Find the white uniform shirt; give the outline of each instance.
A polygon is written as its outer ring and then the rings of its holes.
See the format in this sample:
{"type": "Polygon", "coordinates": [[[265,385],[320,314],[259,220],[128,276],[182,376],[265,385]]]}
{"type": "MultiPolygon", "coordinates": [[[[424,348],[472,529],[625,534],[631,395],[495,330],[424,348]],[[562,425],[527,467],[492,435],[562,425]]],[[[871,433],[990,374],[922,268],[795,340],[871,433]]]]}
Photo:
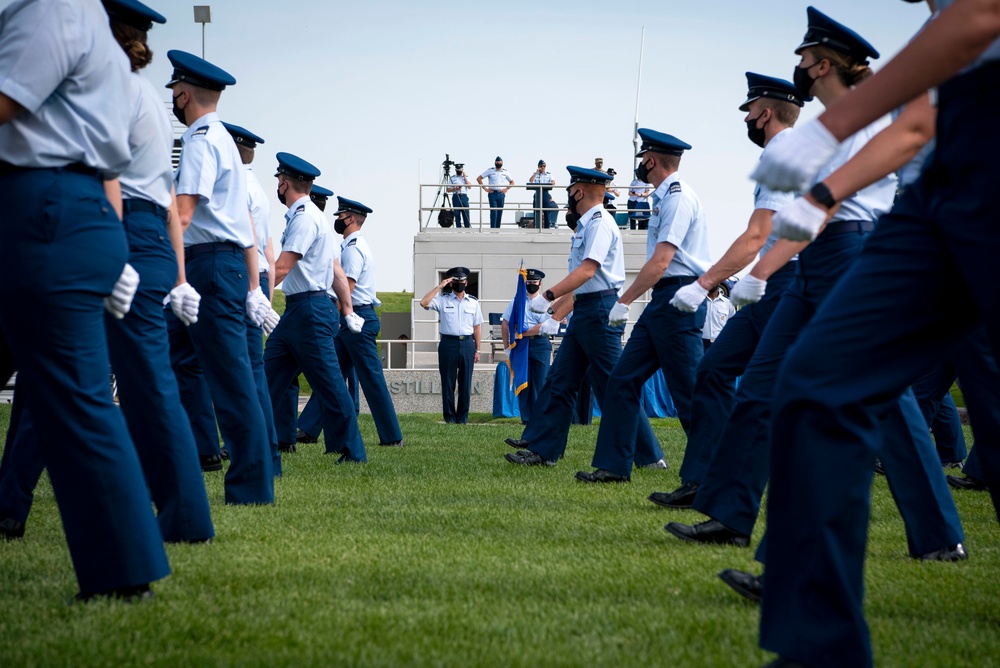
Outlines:
{"type": "MultiPolygon", "coordinates": [[[[893,206],[898,180],[895,174],[891,174],[862,189],[841,203],[839,210],[832,217],[831,222],[842,221],[874,221],[893,206]]],[[[821,171],[814,183],[821,182],[846,163],[877,134],[889,124],[889,118],[886,116],[856,133],[842,143],[832,159],[821,171]]]]}
{"type": "Polygon", "coordinates": [[[452,192],[452,194],[468,194],[468,188],[467,186],[468,182],[467,175],[452,175],[450,178],[450,184],[453,186],[461,186],[452,192]]]}
{"type": "MultiPolygon", "coordinates": [[[[754,191],[754,209],[766,209],[777,212],[792,202],[796,198],[796,193],[772,190],[758,183],[754,191]]],[[[773,137],[768,143],[761,155],[761,158],[769,149],[789,138],[794,130],[787,128],[773,137]]],[[[778,240],[778,236],[772,230],[759,254],[760,259],[771,249],[778,240]]],[[[791,261],[799,260],[797,254],[791,261]]]]}
{"type": "Polygon", "coordinates": [[[530,181],[531,183],[542,184],[552,184],[554,180],[550,172],[545,172],[539,175],[537,171],[533,174],[530,181]]]}
{"type": "Polygon", "coordinates": [[[433,298],[427,309],[437,311],[440,315],[440,333],[444,335],[461,336],[471,336],[475,325],[482,325],[483,319],[479,303],[475,298],[467,294],[460,300],[453,291],[449,293],[440,293],[433,298]]]}
{"type": "Polygon", "coordinates": [[[339,257],[339,246],[336,242],[332,231],[320,211],[310,199],[308,195],[302,195],[289,209],[285,215],[286,227],[281,239],[282,252],[298,253],[301,257],[283,280],[282,289],[286,295],[323,290],[330,294],[334,278],[333,262],[339,257]]]}
{"type": "Polygon", "coordinates": [[[674,255],[663,276],[699,276],[705,273],[711,266],[708,244],[708,230],[702,206],[696,194],[675,172],[662,182],[652,195],[652,209],[647,231],[647,262],[653,255],[657,244],[665,242],[677,247],[674,255]]]}
{"type": "Polygon", "coordinates": [[[630,183],[629,190],[629,201],[636,202],[647,202],[649,195],[643,195],[643,193],[652,190],[652,185],[644,182],[637,178],[630,183]]]}
{"type": "Polygon", "coordinates": [[[0,127],[0,160],[22,167],[34,168],[59,167],[81,162],[113,178],[123,171],[131,159],[128,141],[131,109],[129,93],[130,66],[126,55],[111,34],[107,14],[99,0],[20,0],[9,5],[0,15],[0,91],[27,109],[0,127]]]}
{"type": "Polygon", "coordinates": [[[261,273],[268,271],[268,263],[265,252],[270,236],[269,226],[270,208],[270,203],[262,186],[249,165],[244,165],[247,183],[249,208],[257,238],[258,268],[261,273]]]}
{"type": "Polygon", "coordinates": [[[703,329],[703,338],[713,341],[718,337],[729,318],[736,314],[736,310],[729,299],[720,292],[715,300],[706,297],[707,312],[705,322],[703,329]]]}
{"type": "Polygon", "coordinates": [[[132,114],[129,137],[129,144],[133,159],[120,177],[123,199],[139,198],[151,201],[165,208],[172,204],[173,168],[171,162],[171,154],[173,143],[173,130],[165,108],[158,93],[147,79],[137,72],[130,75],[130,93],[132,97],[132,114]]]}
{"type": "Polygon", "coordinates": [[[341,265],[347,277],[355,281],[355,287],[351,294],[354,306],[370,304],[377,306],[381,304],[376,295],[376,277],[374,260],[368,243],[361,235],[359,230],[344,238],[341,247],[341,265]]]}
{"type": "Polygon", "coordinates": [[[500,190],[504,187],[513,182],[506,169],[502,167],[499,171],[495,167],[491,167],[480,175],[481,177],[486,179],[487,183],[491,186],[502,186],[499,188],[488,188],[488,190],[500,190]]]}
{"type": "Polygon", "coordinates": [[[622,241],[618,227],[610,213],[604,210],[603,205],[597,205],[588,210],[580,219],[571,242],[571,249],[568,261],[568,266],[570,273],[588,259],[597,262],[599,267],[595,275],[573,292],[578,295],[612,289],[620,292],[625,280],[625,272],[622,241]]]}
{"type": "Polygon", "coordinates": [[[252,225],[249,215],[246,173],[234,141],[214,111],[196,120],[181,137],[182,147],[179,166],[175,176],[176,195],[192,195],[200,197],[190,225],[184,234],[184,246],[198,244],[220,242],[234,243],[243,248],[251,248],[254,244],[252,225]]]}

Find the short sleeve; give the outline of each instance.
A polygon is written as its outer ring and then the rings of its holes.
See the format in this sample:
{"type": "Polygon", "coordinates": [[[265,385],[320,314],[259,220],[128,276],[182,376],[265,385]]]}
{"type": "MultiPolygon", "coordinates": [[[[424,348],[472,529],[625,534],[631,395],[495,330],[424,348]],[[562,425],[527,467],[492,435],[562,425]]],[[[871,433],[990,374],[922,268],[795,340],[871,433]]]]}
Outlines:
{"type": "Polygon", "coordinates": [[[595,261],[600,265],[604,265],[610,251],[615,236],[609,226],[592,220],[588,225],[584,233],[584,260],[589,259],[595,261]]]}
{"type": "Polygon", "coordinates": [[[362,254],[356,246],[350,246],[342,251],[340,261],[343,269],[347,277],[356,281],[358,280],[363,269],[364,263],[364,259],[362,254]]]}
{"type": "Polygon", "coordinates": [[[484,320],[482,314],[481,306],[477,300],[476,307],[476,316],[472,326],[481,325],[484,320]]]}
{"type": "Polygon", "coordinates": [[[767,209],[773,211],[779,211],[790,203],[796,197],[795,193],[774,191],[764,186],[758,184],[754,192],[754,209],[767,209]]]}
{"type": "Polygon", "coordinates": [[[214,190],[218,168],[218,163],[211,145],[203,135],[190,138],[182,150],[177,174],[176,189],[176,195],[193,195],[210,200],[214,190]]]}
{"type": "Polygon", "coordinates": [[[510,323],[514,301],[512,299],[507,305],[502,315],[502,319],[510,323]]]}
{"type": "Polygon", "coordinates": [[[428,307],[428,310],[438,311],[440,314],[443,302],[442,295],[438,293],[431,301],[428,307]]]}
{"type": "Polygon", "coordinates": [[[318,235],[318,231],[307,217],[300,215],[296,215],[289,221],[282,246],[282,252],[292,252],[304,256],[315,241],[318,235]]]}
{"type": "Polygon", "coordinates": [[[680,193],[675,193],[664,198],[659,205],[659,214],[661,222],[657,237],[657,243],[664,242],[669,243],[676,247],[680,247],[687,234],[695,215],[694,208],[691,201],[680,193]]]}

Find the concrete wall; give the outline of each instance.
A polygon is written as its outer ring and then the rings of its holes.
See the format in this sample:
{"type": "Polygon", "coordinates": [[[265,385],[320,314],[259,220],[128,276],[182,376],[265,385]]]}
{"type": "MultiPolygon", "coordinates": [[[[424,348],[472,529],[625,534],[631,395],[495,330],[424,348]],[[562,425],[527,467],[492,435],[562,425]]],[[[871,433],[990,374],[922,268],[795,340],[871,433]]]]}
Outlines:
{"type": "MultiPolygon", "coordinates": [[[[439,372],[435,370],[385,370],[386,382],[396,410],[398,414],[413,413],[442,413],[441,386],[439,372]]],[[[492,413],[494,370],[483,369],[474,371],[470,411],[492,413]]],[[[362,413],[371,413],[362,391],[361,407],[362,413]]]]}

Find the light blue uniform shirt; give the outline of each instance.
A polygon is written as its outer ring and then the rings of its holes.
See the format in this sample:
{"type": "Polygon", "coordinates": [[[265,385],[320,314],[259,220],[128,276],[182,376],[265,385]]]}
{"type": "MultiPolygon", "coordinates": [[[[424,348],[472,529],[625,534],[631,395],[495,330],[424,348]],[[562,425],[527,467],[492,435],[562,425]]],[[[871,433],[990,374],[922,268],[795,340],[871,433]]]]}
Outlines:
{"type": "MultiPolygon", "coordinates": [[[[527,307],[528,302],[534,295],[529,294],[524,304],[525,315],[523,321],[525,324],[525,329],[529,329],[545,320],[549,317],[547,313],[538,313],[533,311],[527,307]]],[[[507,305],[502,315],[503,320],[510,322],[514,303],[513,298],[507,305]]],[[[513,333],[511,333],[511,341],[514,338],[513,333]]]]}
{"type": "Polygon", "coordinates": [[[578,221],[577,228],[572,238],[568,266],[570,273],[588,259],[597,262],[599,267],[594,276],[573,292],[579,295],[611,289],[620,292],[625,280],[623,248],[619,230],[613,218],[600,204],[589,209],[578,221]]]}
{"type": "Polygon", "coordinates": [[[461,175],[452,175],[450,178],[450,185],[457,188],[452,194],[468,194],[468,177],[463,174],[461,175]]]}
{"type": "Polygon", "coordinates": [[[334,235],[319,210],[307,195],[302,195],[289,209],[285,215],[286,227],[281,239],[282,252],[298,253],[301,257],[283,280],[282,289],[286,295],[323,290],[332,295],[332,288],[334,277],[333,263],[339,256],[339,246],[334,239],[334,235]]]}
{"type": "Polygon", "coordinates": [[[500,186],[488,188],[487,190],[500,190],[508,186],[513,181],[504,167],[498,170],[493,166],[479,176],[486,179],[487,184],[491,186],[500,186]]]}
{"type": "Polygon", "coordinates": [[[482,325],[483,319],[479,302],[473,297],[467,294],[460,300],[452,291],[451,293],[440,293],[433,298],[428,308],[438,312],[440,316],[440,333],[444,335],[463,336],[471,336],[475,325],[482,325]]]}
{"type": "Polygon", "coordinates": [[[192,195],[200,197],[190,225],[184,234],[184,245],[223,242],[234,243],[243,248],[251,248],[254,244],[252,225],[249,215],[246,173],[234,141],[214,111],[196,120],[181,137],[182,147],[179,166],[175,175],[176,195],[192,195]]]}
{"type": "Polygon", "coordinates": [[[172,204],[171,191],[173,184],[173,169],[171,161],[173,134],[171,123],[158,93],[147,79],[138,73],[132,73],[130,77],[130,90],[132,97],[132,115],[129,137],[132,160],[120,177],[123,199],[139,198],[151,201],[165,208],[172,204]]]}
{"type": "Polygon", "coordinates": [[[112,35],[107,14],[99,0],[18,0],[0,13],[0,91],[27,109],[0,127],[0,160],[22,167],[49,168],[81,163],[114,178],[124,170],[131,158],[128,141],[130,122],[129,84],[130,68],[127,57],[112,35]]]}
{"type": "Polygon", "coordinates": [[[259,181],[251,169],[251,165],[244,165],[247,183],[249,208],[257,238],[258,268],[260,272],[266,272],[268,268],[268,263],[265,252],[270,236],[269,220],[271,207],[268,198],[259,181]]]}
{"type": "MultiPolygon", "coordinates": [[[[893,206],[898,180],[895,174],[891,174],[862,189],[852,196],[842,202],[839,209],[829,222],[846,221],[875,221],[893,206]]],[[[842,143],[832,159],[821,171],[814,183],[821,182],[846,163],[877,134],[889,124],[889,118],[886,116],[856,133],[842,143]]]]}
{"type": "Polygon", "coordinates": [[[647,232],[647,262],[653,255],[657,244],[665,242],[677,247],[674,255],[663,276],[700,276],[710,268],[711,264],[708,243],[708,232],[703,208],[696,194],[675,172],[668,177],[652,194],[652,209],[647,232]]]}
{"type": "MultiPolygon", "coordinates": [[[[795,192],[776,191],[757,183],[754,193],[754,209],[766,209],[777,212],[792,202],[796,196],[795,192]]],[[[788,138],[794,130],[787,128],[776,135],[770,140],[762,153],[761,158],[771,148],[788,138]]],[[[772,230],[759,254],[760,259],[773,247],[779,238],[772,230]]],[[[797,255],[789,261],[798,261],[797,255]]]]}
{"type": "Polygon", "coordinates": [[[355,286],[352,292],[352,302],[355,306],[369,304],[376,306],[381,304],[376,295],[376,276],[374,260],[369,246],[358,230],[344,239],[340,247],[341,251],[340,261],[346,277],[355,280],[355,286]]]}

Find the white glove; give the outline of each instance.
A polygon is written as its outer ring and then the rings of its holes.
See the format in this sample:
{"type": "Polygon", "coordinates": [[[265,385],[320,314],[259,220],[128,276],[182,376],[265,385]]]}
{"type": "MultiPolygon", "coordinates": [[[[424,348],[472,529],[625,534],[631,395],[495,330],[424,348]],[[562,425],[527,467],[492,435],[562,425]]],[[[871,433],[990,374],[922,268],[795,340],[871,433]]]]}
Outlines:
{"type": "Polygon", "coordinates": [[[357,334],[361,332],[365,322],[363,318],[355,313],[352,312],[345,317],[345,321],[348,328],[351,332],[357,334]]]}
{"type": "Polygon", "coordinates": [[[536,313],[547,313],[551,303],[542,293],[540,293],[530,300],[528,306],[529,310],[536,313]]]}
{"type": "Polygon", "coordinates": [[[247,314],[251,320],[257,326],[262,326],[265,318],[270,310],[270,304],[259,286],[255,290],[248,292],[246,300],[246,310],[247,314]]]}
{"type": "Polygon", "coordinates": [[[609,325],[614,326],[620,325],[626,322],[629,314],[630,306],[617,301],[609,313],[608,319],[609,325]]]}
{"type": "Polygon", "coordinates": [[[111,315],[118,319],[122,319],[129,311],[140,280],[139,275],[131,265],[126,263],[121,274],[115,283],[110,294],[103,299],[105,308],[111,315]]]}
{"type": "Polygon", "coordinates": [[[759,163],[750,177],[772,190],[804,192],[814,180],[822,168],[828,164],[841,144],[818,119],[813,119],[794,130],[790,137],[763,152],[759,163]]]}
{"type": "Polygon", "coordinates": [[[269,307],[266,312],[260,325],[262,327],[264,334],[269,336],[273,331],[280,321],[280,316],[276,311],[269,307]]]}
{"type": "Polygon", "coordinates": [[[190,325],[197,322],[201,296],[189,283],[185,282],[177,286],[170,291],[168,299],[172,310],[176,317],[186,325],[190,325]]]}
{"type": "Polygon", "coordinates": [[[696,281],[693,283],[683,286],[674,294],[669,303],[680,311],[691,313],[696,311],[701,304],[707,297],[708,291],[696,281]]]}
{"type": "Polygon", "coordinates": [[[751,275],[747,275],[735,285],[731,292],[730,299],[735,306],[743,306],[758,302],[764,296],[766,289],[767,281],[759,279],[751,275]]]}
{"type": "Polygon", "coordinates": [[[539,327],[540,334],[548,336],[553,336],[558,333],[560,326],[560,322],[552,318],[549,318],[542,322],[539,327]]]}
{"type": "Polygon", "coordinates": [[[814,205],[803,197],[799,197],[776,213],[773,218],[773,230],[776,235],[782,238],[798,242],[814,240],[819,232],[828,215],[826,210],[814,205]]]}

